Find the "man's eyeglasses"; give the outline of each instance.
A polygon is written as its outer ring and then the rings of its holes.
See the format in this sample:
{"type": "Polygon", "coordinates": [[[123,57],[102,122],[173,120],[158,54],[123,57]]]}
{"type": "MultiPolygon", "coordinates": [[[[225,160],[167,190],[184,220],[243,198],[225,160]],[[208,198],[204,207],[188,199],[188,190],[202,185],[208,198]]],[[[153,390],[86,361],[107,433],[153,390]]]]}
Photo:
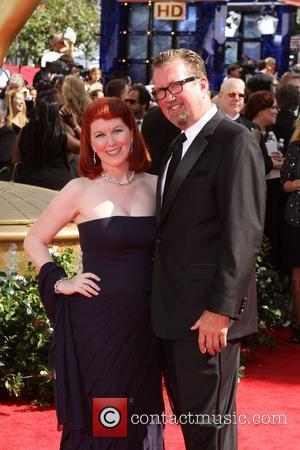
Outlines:
{"type": "Polygon", "coordinates": [[[199,78],[200,77],[195,76],[191,76],[180,81],[173,82],[169,84],[166,88],[159,88],[151,91],[154,98],[156,101],[160,101],[164,99],[166,97],[167,91],[172,94],[177,94],[181,93],[185,84],[193,81],[199,78]]]}
{"type": "Polygon", "coordinates": [[[125,102],[130,104],[133,105],[137,103],[138,103],[138,101],[134,99],[124,99],[125,102]]]}
{"type": "Polygon", "coordinates": [[[228,92],[227,94],[229,98],[233,98],[238,97],[241,99],[244,99],[245,98],[245,94],[241,93],[232,92],[228,92]]]}

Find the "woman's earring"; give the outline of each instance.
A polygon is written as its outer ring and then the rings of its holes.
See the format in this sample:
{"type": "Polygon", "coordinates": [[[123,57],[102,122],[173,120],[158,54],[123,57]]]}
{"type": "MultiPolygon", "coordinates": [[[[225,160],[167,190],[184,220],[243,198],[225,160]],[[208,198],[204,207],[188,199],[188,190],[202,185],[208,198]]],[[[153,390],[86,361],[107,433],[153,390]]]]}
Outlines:
{"type": "Polygon", "coordinates": [[[134,146],[133,141],[130,146],[130,153],[133,153],[134,149],[134,146]]]}
{"type": "Polygon", "coordinates": [[[93,163],[95,166],[97,162],[96,159],[96,153],[97,152],[93,151],[93,163]]]}

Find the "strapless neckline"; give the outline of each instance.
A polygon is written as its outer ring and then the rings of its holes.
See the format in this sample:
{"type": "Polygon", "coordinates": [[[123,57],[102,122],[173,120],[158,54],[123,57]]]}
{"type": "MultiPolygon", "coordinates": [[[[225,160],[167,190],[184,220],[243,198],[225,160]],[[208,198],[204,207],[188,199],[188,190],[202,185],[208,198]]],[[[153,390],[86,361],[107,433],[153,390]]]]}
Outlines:
{"type": "Polygon", "coordinates": [[[77,223],[77,227],[79,227],[85,224],[97,222],[95,221],[105,221],[112,220],[117,218],[124,219],[151,219],[151,220],[155,219],[155,216],[135,216],[117,215],[113,215],[115,216],[110,216],[101,218],[97,218],[85,221],[78,224],[77,223]]]}

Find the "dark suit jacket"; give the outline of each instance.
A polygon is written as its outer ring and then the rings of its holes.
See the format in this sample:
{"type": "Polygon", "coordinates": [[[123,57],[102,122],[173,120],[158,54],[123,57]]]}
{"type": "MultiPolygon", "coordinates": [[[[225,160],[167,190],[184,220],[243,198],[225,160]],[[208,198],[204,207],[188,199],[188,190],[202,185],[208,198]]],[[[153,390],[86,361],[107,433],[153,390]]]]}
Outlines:
{"type": "Polygon", "coordinates": [[[149,109],[144,117],[141,131],[144,139],[150,151],[152,159],[152,165],[150,171],[150,173],[157,175],[160,173],[162,162],[174,138],[180,134],[180,129],[174,126],[164,115],[159,107],[156,106],[149,109]]]}
{"type": "Polygon", "coordinates": [[[195,139],[182,159],[172,180],[163,206],[161,209],[161,176],[158,181],[157,204],[158,234],[155,253],[153,287],[152,316],[153,329],[158,336],[166,339],[187,340],[197,339],[198,333],[189,330],[205,309],[229,316],[235,320],[229,331],[229,338],[236,338],[250,334],[257,330],[256,302],[247,301],[249,286],[253,289],[254,264],[262,239],[265,208],[265,175],[261,151],[254,138],[248,130],[225,117],[223,113],[217,112],[195,139]]]}

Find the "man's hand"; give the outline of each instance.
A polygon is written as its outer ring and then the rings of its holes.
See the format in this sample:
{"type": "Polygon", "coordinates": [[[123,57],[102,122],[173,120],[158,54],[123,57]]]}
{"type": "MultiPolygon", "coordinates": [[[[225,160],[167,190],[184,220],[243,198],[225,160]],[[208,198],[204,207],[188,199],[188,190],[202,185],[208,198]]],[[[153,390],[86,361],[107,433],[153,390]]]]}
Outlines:
{"type": "Polygon", "coordinates": [[[213,356],[222,349],[226,347],[227,343],[227,335],[230,318],[227,316],[215,313],[205,310],[199,319],[195,323],[191,328],[192,331],[199,329],[199,336],[198,340],[200,352],[203,353],[207,352],[213,356]]]}

